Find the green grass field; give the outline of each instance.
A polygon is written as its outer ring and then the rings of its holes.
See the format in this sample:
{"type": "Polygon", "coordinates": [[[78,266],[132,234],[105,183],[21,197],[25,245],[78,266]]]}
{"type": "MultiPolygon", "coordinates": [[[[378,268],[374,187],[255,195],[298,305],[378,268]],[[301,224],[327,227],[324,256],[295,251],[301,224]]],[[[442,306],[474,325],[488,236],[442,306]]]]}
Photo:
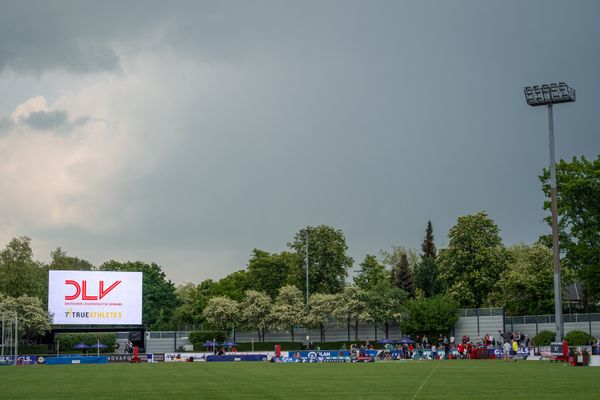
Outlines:
{"type": "Polygon", "coordinates": [[[600,399],[600,368],[581,367],[577,368],[548,362],[506,362],[495,360],[452,360],[448,361],[382,362],[371,364],[287,364],[255,363],[188,363],[75,365],[0,367],[0,399],[202,399],[321,398],[330,399],[488,399],[600,399]]]}

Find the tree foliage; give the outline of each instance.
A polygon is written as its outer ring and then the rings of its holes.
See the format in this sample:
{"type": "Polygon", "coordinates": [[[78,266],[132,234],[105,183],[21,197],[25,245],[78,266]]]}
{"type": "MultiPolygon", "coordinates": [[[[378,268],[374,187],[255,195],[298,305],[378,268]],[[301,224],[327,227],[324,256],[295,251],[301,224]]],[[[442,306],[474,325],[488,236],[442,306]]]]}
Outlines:
{"type": "Polygon", "coordinates": [[[240,308],[238,302],[226,297],[218,296],[210,299],[203,311],[203,315],[207,323],[213,328],[217,330],[229,330],[235,328],[240,319],[240,308]]]}
{"type": "Polygon", "coordinates": [[[304,294],[306,290],[305,277],[306,249],[306,238],[308,234],[309,274],[309,293],[338,293],[344,289],[346,276],[353,263],[353,259],[346,254],[348,248],[343,231],[324,225],[315,227],[308,227],[301,230],[295,235],[294,240],[287,245],[295,251],[296,263],[291,280],[304,294]]]}
{"type": "Polygon", "coordinates": [[[60,246],[57,249],[51,252],[51,261],[47,268],[50,270],[80,270],[89,271],[95,269],[94,265],[87,261],[77,257],[69,256],[60,246]]]}
{"type": "Polygon", "coordinates": [[[203,321],[203,317],[202,313],[207,301],[205,302],[201,302],[201,297],[198,293],[198,286],[190,282],[177,286],[175,292],[179,306],[175,310],[173,316],[173,322],[178,327],[185,324],[194,324],[203,321]]]}
{"type": "Polygon", "coordinates": [[[140,261],[122,263],[112,260],[101,265],[99,270],[115,271],[143,272],[142,289],[143,289],[142,316],[142,322],[154,330],[173,329],[172,320],[174,311],[179,304],[175,291],[175,286],[166,276],[161,267],[154,263],[148,264],[140,261]]]}
{"type": "Polygon", "coordinates": [[[297,287],[291,285],[287,285],[280,288],[274,302],[272,309],[273,320],[274,326],[280,329],[285,329],[291,333],[292,341],[294,341],[295,337],[294,327],[297,325],[302,325],[305,321],[305,306],[302,294],[297,287]]]}
{"type": "Polygon", "coordinates": [[[390,281],[390,277],[389,271],[383,265],[379,263],[374,255],[367,254],[360,266],[361,267],[354,279],[354,284],[364,290],[370,290],[390,281]]]}
{"type": "Polygon", "coordinates": [[[237,301],[242,301],[245,295],[246,290],[250,289],[251,285],[249,281],[249,273],[245,270],[240,270],[230,274],[212,284],[211,291],[212,296],[225,296],[237,301]]]}
{"type": "Polygon", "coordinates": [[[422,253],[421,254],[421,258],[429,257],[435,259],[436,257],[436,247],[434,243],[433,229],[431,221],[428,222],[426,229],[426,233],[425,237],[421,246],[422,253]]]}
{"type": "Polygon", "coordinates": [[[485,305],[492,305],[489,300],[495,289],[498,281],[507,268],[509,259],[509,255],[502,243],[497,225],[489,218],[485,212],[479,212],[475,214],[459,217],[455,226],[451,228],[449,235],[449,246],[441,251],[438,258],[440,278],[451,297],[458,301],[461,307],[467,307],[476,308],[485,305]]]}
{"type": "Polygon", "coordinates": [[[8,315],[15,313],[18,319],[18,331],[19,337],[31,340],[37,336],[42,335],[51,330],[52,317],[44,307],[42,301],[36,297],[24,295],[16,298],[0,294],[0,310],[8,315]]]}
{"type": "Polygon", "coordinates": [[[271,298],[275,298],[280,288],[290,281],[290,274],[297,262],[294,254],[287,252],[283,252],[279,254],[271,254],[265,251],[254,249],[253,255],[248,264],[247,272],[248,278],[248,286],[255,290],[267,293],[271,298]]]}
{"type": "Polygon", "coordinates": [[[408,297],[407,293],[401,289],[390,285],[389,281],[383,281],[366,292],[366,302],[368,309],[370,320],[379,324],[383,324],[386,337],[389,337],[389,329],[390,323],[400,321],[404,313],[404,304],[408,297]]]}
{"type": "MultiPolygon", "coordinates": [[[[600,301],[600,244],[600,154],[595,160],[589,161],[584,157],[578,158],[574,157],[570,162],[562,160],[556,165],[556,170],[558,193],[557,207],[559,219],[560,241],[561,250],[565,254],[564,263],[577,272],[578,277],[581,281],[588,305],[600,301]]],[[[550,210],[550,171],[545,169],[540,177],[547,199],[544,204],[544,209],[550,210]]],[[[551,244],[550,237],[546,237],[546,242],[551,244]]],[[[546,220],[551,224],[550,215],[546,220]]]]}
{"type": "MultiPolygon", "coordinates": [[[[552,251],[542,244],[526,245],[521,244],[508,248],[510,263],[508,269],[502,276],[498,283],[499,290],[492,294],[495,298],[494,303],[504,305],[505,310],[508,315],[526,315],[549,314],[554,312],[554,286],[552,263],[552,251]]],[[[572,282],[572,274],[566,268],[563,272],[563,291],[572,282]]]]}
{"type": "Polygon", "coordinates": [[[421,259],[414,273],[415,287],[422,292],[425,297],[431,297],[441,293],[442,289],[439,281],[437,264],[434,258],[428,256],[421,259]]]}
{"type": "Polygon", "coordinates": [[[421,291],[425,297],[431,297],[441,292],[441,289],[438,277],[438,270],[436,262],[436,248],[434,243],[433,230],[431,221],[428,221],[425,236],[421,246],[421,254],[420,261],[415,265],[414,274],[414,278],[415,288],[421,291]]]}
{"type": "Polygon", "coordinates": [[[252,290],[248,290],[245,294],[245,297],[241,304],[241,309],[240,318],[243,325],[248,328],[257,330],[260,340],[264,342],[264,337],[266,330],[271,328],[272,324],[272,307],[271,298],[265,293],[252,290]]]}
{"type": "Polygon", "coordinates": [[[367,292],[355,286],[348,286],[343,292],[338,294],[338,299],[336,307],[334,310],[334,315],[338,322],[351,324],[355,333],[355,340],[358,340],[358,326],[360,321],[370,321],[371,317],[367,301],[367,292]]]}
{"type": "Polygon", "coordinates": [[[47,292],[47,270],[41,265],[33,260],[33,252],[31,248],[31,239],[27,237],[22,237],[18,238],[13,238],[5,248],[0,253],[0,292],[8,296],[16,298],[24,295],[33,296],[44,299],[47,292]]]}
{"type": "Polygon", "coordinates": [[[419,297],[409,301],[406,304],[406,310],[401,323],[401,327],[402,331],[412,335],[421,335],[436,336],[440,334],[447,334],[458,319],[457,311],[459,304],[447,296],[438,295],[430,298],[425,298],[419,297]]]}
{"type": "Polygon", "coordinates": [[[415,292],[415,287],[413,277],[413,273],[406,253],[402,253],[400,257],[398,264],[394,266],[391,273],[392,285],[406,292],[409,296],[413,297],[415,292]]]}
{"type": "Polygon", "coordinates": [[[325,325],[332,321],[332,316],[337,306],[338,300],[338,296],[334,294],[314,293],[310,295],[309,302],[309,311],[306,322],[311,327],[320,327],[321,342],[325,340],[325,325]]]}

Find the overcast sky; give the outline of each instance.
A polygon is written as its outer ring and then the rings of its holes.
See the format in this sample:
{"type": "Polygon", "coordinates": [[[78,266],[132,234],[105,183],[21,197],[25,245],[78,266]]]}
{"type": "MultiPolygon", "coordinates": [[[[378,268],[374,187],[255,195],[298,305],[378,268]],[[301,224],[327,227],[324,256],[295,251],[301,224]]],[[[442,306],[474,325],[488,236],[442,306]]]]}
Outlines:
{"type": "Polygon", "coordinates": [[[0,1],[0,246],[17,236],[31,236],[36,259],[47,262],[56,247],[97,264],[111,259],[152,261],[161,265],[169,278],[177,283],[221,277],[245,267],[254,247],[279,253],[305,225],[327,224],[343,230],[356,265],[367,255],[395,245],[418,248],[428,219],[432,221],[438,248],[448,243],[447,234],[457,217],[485,209],[500,227],[505,244],[530,243],[550,230],[544,222],[543,197],[538,176],[548,164],[547,111],[526,105],[522,90],[525,85],[565,81],[577,90],[577,102],[555,107],[556,157],[597,156],[600,152],[600,2],[596,1],[178,1],[0,1]]]}

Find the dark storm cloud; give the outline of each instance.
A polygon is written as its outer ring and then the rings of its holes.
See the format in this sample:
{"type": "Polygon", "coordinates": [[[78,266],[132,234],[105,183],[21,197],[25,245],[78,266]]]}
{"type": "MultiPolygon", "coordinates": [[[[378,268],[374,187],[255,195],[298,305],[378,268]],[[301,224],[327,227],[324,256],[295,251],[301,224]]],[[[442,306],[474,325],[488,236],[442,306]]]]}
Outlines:
{"type": "MultiPolygon", "coordinates": [[[[521,89],[526,85],[565,80],[579,91],[577,103],[556,108],[557,157],[567,159],[584,154],[593,159],[600,151],[598,108],[600,58],[597,48],[599,3],[544,1],[382,1],[355,1],[259,2],[16,2],[0,12],[0,68],[25,75],[59,69],[74,74],[121,71],[125,83],[129,72],[150,91],[129,97],[127,103],[137,105],[124,118],[142,124],[147,134],[138,145],[145,156],[154,154],[153,137],[169,137],[160,164],[135,179],[112,180],[104,192],[118,193],[117,212],[127,204],[135,218],[104,237],[64,231],[64,242],[55,242],[80,257],[106,260],[122,249],[135,249],[130,257],[149,258],[165,266],[174,280],[198,280],[207,276],[218,277],[244,266],[253,247],[280,252],[302,226],[326,223],[344,230],[357,265],[365,255],[396,245],[417,247],[431,218],[438,246],[444,246],[448,230],[459,216],[485,209],[501,228],[505,243],[532,242],[549,229],[543,221],[543,196],[537,176],[547,164],[547,131],[545,110],[527,107],[521,89]],[[230,255],[228,264],[200,257],[203,253],[230,255]],[[179,274],[171,265],[197,267],[194,275],[179,274]],[[126,60],[138,60],[133,72],[126,70],[126,60]]],[[[46,238],[61,238],[55,230],[46,238]]]]}

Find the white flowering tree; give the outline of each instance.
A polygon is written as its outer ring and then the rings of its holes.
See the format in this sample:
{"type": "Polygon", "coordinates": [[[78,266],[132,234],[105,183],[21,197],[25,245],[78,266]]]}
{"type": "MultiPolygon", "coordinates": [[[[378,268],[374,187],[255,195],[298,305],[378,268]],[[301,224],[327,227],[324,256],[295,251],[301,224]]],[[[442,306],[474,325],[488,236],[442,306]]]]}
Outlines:
{"type": "Polygon", "coordinates": [[[230,330],[234,328],[240,320],[239,303],[226,297],[218,296],[210,299],[203,311],[203,315],[207,323],[218,330],[230,330]]]}
{"type": "Polygon", "coordinates": [[[359,322],[369,321],[372,319],[368,309],[367,292],[355,286],[349,286],[341,293],[337,295],[338,299],[336,307],[334,311],[334,315],[338,323],[346,323],[354,328],[355,335],[355,340],[358,340],[358,328],[359,322]]]}
{"type": "Polygon", "coordinates": [[[47,332],[51,329],[52,316],[48,312],[43,306],[42,302],[39,298],[25,295],[16,298],[0,294],[0,311],[8,315],[12,314],[16,314],[18,318],[18,333],[20,338],[32,339],[47,332]]]}
{"type": "Polygon", "coordinates": [[[306,322],[311,328],[319,327],[320,331],[320,340],[321,342],[325,341],[325,325],[333,320],[332,316],[337,305],[338,296],[333,294],[315,293],[309,296],[309,311],[306,322]]]}
{"type": "Polygon", "coordinates": [[[241,313],[240,311],[241,322],[247,327],[251,329],[257,329],[259,340],[264,341],[265,332],[272,326],[272,307],[271,298],[265,293],[252,290],[245,291],[245,297],[241,304],[241,313]]]}
{"type": "Polygon", "coordinates": [[[305,307],[302,294],[298,288],[292,285],[287,285],[280,288],[272,308],[272,316],[275,327],[289,331],[291,335],[292,343],[295,339],[295,334],[294,329],[296,325],[303,325],[305,322],[305,307]]]}

